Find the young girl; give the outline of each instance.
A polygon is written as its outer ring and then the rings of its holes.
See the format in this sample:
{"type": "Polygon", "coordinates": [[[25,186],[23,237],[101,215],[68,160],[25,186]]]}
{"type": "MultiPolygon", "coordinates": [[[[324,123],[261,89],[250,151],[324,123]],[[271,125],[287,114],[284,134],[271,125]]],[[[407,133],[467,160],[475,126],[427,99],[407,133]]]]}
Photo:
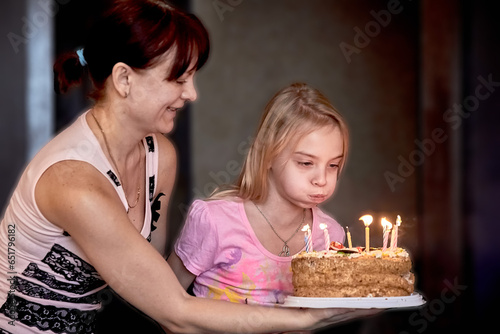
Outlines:
{"type": "Polygon", "coordinates": [[[242,303],[276,304],[284,302],[285,297],[293,292],[290,264],[291,256],[305,249],[304,234],[301,230],[306,224],[312,229],[313,250],[325,250],[324,234],[319,225],[326,224],[331,241],[343,242],[345,234],[341,226],[333,219],[321,211],[318,206],[332,196],[339,176],[346,159],[348,136],[346,124],[340,115],[320,92],[304,84],[293,84],[279,91],[267,105],[254,142],[249,151],[240,175],[234,186],[217,192],[210,197],[208,201],[196,200],[192,205],[185,225],[168,261],[184,288],[188,288],[194,279],[194,295],[242,303]]]}

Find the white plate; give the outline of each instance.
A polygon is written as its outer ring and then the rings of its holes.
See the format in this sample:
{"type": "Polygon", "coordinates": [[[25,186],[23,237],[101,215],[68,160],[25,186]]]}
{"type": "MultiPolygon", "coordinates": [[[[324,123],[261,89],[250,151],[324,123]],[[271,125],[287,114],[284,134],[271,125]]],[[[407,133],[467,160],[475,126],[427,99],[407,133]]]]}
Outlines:
{"type": "Polygon", "coordinates": [[[389,308],[404,308],[421,306],[426,303],[425,299],[419,293],[415,293],[409,296],[391,297],[369,297],[359,298],[355,297],[343,298],[325,298],[303,297],[287,296],[283,305],[283,306],[288,307],[321,308],[360,308],[364,309],[375,308],[380,308],[384,309],[389,308]]]}

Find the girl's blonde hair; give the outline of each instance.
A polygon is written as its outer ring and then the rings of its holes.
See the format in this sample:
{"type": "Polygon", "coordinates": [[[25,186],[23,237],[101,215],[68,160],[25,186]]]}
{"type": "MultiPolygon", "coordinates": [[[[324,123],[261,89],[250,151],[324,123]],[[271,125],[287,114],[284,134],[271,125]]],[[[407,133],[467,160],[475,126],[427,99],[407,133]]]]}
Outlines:
{"type": "Polygon", "coordinates": [[[339,126],[343,140],[343,156],[339,166],[339,174],[345,164],[348,148],[348,131],[347,126],[343,118],[322,93],[304,83],[295,83],[282,89],[269,101],[262,116],[254,141],[251,146],[237,181],[231,186],[217,189],[208,199],[217,199],[237,196],[244,200],[249,200],[260,202],[265,200],[268,192],[268,181],[269,169],[273,159],[281,153],[288,146],[294,147],[303,136],[319,128],[329,125],[339,126]]]}

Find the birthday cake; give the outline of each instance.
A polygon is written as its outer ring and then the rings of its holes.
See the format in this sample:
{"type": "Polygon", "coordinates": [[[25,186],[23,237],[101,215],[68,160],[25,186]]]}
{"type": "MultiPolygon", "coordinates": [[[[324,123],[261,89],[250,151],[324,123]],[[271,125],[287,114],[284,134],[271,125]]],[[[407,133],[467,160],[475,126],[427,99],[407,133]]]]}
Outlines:
{"type": "Polygon", "coordinates": [[[374,249],[367,253],[360,248],[350,248],[346,249],[333,243],[328,251],[301,252],[292,258],[292,278],[294,290],[294,296],[301,297],[383,297],[410,296],[414,290],[414,275],[411,271],[412,265],[408,252],[401,248],[389,250],[374,249]]]}

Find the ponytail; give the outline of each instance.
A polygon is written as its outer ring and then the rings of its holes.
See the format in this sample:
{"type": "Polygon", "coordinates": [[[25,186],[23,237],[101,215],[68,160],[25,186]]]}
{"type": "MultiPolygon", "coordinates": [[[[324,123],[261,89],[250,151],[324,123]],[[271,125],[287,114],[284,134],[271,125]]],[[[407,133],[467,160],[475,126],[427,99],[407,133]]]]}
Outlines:
{"type": "Polygon", "coordinates": [[[83,50],[79,50],[76,52],[70,52],[62,54],[56,61],[53,68],[54,74],[54,88],[57,94],[62,94],[67,92],[71,87],[79,85],[82,83],[83,77],[86,73],[86,63],[83,57],[83,50]]]}

